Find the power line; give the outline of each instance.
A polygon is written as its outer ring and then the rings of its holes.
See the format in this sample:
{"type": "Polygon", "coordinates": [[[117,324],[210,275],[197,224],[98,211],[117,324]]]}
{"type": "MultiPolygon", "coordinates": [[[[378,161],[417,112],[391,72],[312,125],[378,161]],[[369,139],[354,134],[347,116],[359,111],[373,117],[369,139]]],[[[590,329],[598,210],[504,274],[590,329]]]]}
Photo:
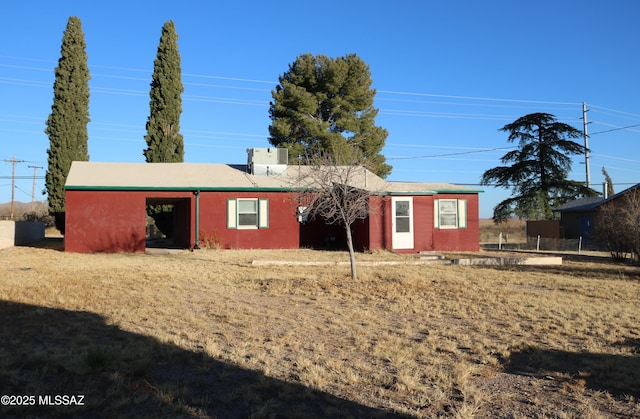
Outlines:
{"type": "Polygon", "coordinates": [[[635,117],[636,118],[640,118],[640,115],[638,114],[631,113],[624,111],[617,110],[589,103],[589,106],[593,108],[597,108],[612,112],[618,113],[626,115],[635,117]]]}
{"type": "Polygon", "coordinates": [[[475,151],[458,152],[442,154],[431,155],[419,156],[411,156],[403,157],[387,158],[387,160],[401,160],[422,159],[435,158],[462,155],[474,154],[493,151],[509,149],[514,149],[518,147],[512,146],[506,147],[497,147],[488,149],[474,150],[475,151]]]}
{"type": "Polygon", "coordinates": [[[17,163],[22,163],[25,161],[23,160],[16,160],[15,154],[10,161],[6,159],[4,161],[12,164],[12,173],[11,177],[12,181],[11,190],[11,200],[10,215],[10,219],[14,220],[14,214],[15,192],[15,167],[17,163]]]}
{"type": "Polygon", "coordinates": [[[33,177],[32,191],[31,198],[32,198],[31,203],[31,210],[33,213],[34,209],[35,197],[36,177],[37,169],[41,169],[45,168],[42,166],[30,165],[27,167],[35,169],[34,170],[33,177]]]}
{"type": "MultiPolygon", "coordinates": [[[[496,187],[505,188],[521,186],[522,185],[516,184],[510,184],[504,185],[492,183],[491,184],[475,183],[464,183],[456,182],[456,185],[465,186],[479,186],[496,187]]],[[[614,182],[614,186],[616,185],[621,186],[625,185],[630,186],[636,185],[639,183],[627,182],[614,182]]]]}
{"type": "Polygon", "coordinates": [[[636,163],[640,163],[640,160],[630,159],[617,157],[599,154],[594,154],[591,156],[597,156],[595,157],[610,159],[624,161],[636,163]]]}
{"type": "MultiPolygon", "coordinates": [[[[406,91],[384,90],[377,90],[378,93],[383,93],[395,95],[455,99],[471,100],[483,102],[525,103],[552,105],[560,105],[565,106],[567,105],[576,106],[581,104],[578,102],[546,101],[519,99],[513,99],[493,97],[482,97],[458,95],[427,93],[406,91]]],[[[183,77],[188,77],[212,79],[250,83],[269,84],[275,87],[279,81],[224,76],[190,73],[182,73],[183,77]]],[[[117,70],[136,72],[142,72],[151,74],[150,70],[144,69],[128,68],[98,65],[92,65],[89,67],[117,70]]],[[[52,68],[46,68],[5,64],[0,63],[0,67],[23,69],[27,69],[37,71],[46,71],[51,72],[52,68]]],[[[104,77],[126,79],[130,79],[136,81],[147,81],[149,80],[136,77],[102,74],[98,73],[91,75],[95,77],[104,77]]],[[[261,91],[271,91],[266,89],[255,89],[261,91]]],[[[186,86],[190,83],[182,81],[186,86]]]]}
{"type": "MultiPolygon", "coordinates": [[[[579,106],[581,102],[550,101],[523,99],[515,99],[492,97],[472,96],[405,91],[387,90],[377,90],[378,93],[382,93],[403,96],[411,96],[436,98],[469,100],[483,102],[526,103],[544,105],[573,106],[579,106]]],[[[223,80],[237,82],[250,83],[269,84],[275,86],[278,82],[274,80],[269,80],[192,73],[183,73],[183,77],[188,77],[223,80]]],[[[95,64],[91,64],[90,67],[111,70],[144,73],[151,75],[151,70],[135,68],[110,66],[95,64]]],[[[53,67],[46,68],[11,64],[0,63],[0,67],[22,69],[44,72],[52,72],[53,67]]],[[[91,76],[98,77],[102,77],[126,79],[137,81],[148,81],[148,79],[135,77],[95,73],[91,76]]],[[[25,57],[0,56],[0,58],[15,60],[23,60],[35,62],[46,62],[57,66],[57,62],[48,60],[36,59],[25,57]]],[[[598,105],[594,105],[590,103],[591,107],[640,118],[640,115],[622,111],[598,105]]],[[[246,90],[269,91],[268,89],[255,89],[233,86],[229,86],[212,85],[209,87],[217,87],[246,90]]],[[[15,79],[22,82],[35,83],[45,83],[38,81],[15,79]]],[[[196,83],[192,84],[206,87],[207,85],[196,83]]],[[[190,82],[183,82],[188,85],[190,82]]]]}
{"type": "MultiPolygon", "coordinates": [[[[579,102],[548,101],[500,98],[496,97],[477,97],[471,96],[388,90],[377,90],[382,96],[377,96],[375,101],[389,101],[420,105],[457,106],[489,108],[523,109],[523,104],[569,107],[575,106],[577,114],[579,102]],[[435,100],[418,100],[421,98],[431,98],[435,100]],[[394,94],[396,98],[383,97],[394,94]],[[440,101],[434,99],[445,99],[440,101]]],[[[472,112],[440,112],[420,110],[385,109],[379,109],[381,114],[393,116],[450,119],[501,120],[515,118],[510,115],[472,112]]],[[[107,70],[100,73],[94,73],[92,76],[141,82],[150,80],[152,70],[98,65],[91,65],[91,67],[107,70]],[[149,79],[124,75],[108,74],[110,70],[149,74],[149,79]]],[[[246,106],[267,106],[268,100],[263,101],[244,98],[197,95],[185,95],[183,99],[194,102],[225,103],[246,106]]],[[[189,73],[182,73],[185,78],[194,78],[211,79],[241,83],[255,83],[276,85],[278,81],[189,73]]],[[[148,91],[143,90],[108,87],[92,86],[92,92],[145,97],[148,96],[148,91]]],[[[233,85],[209,84],[190,81],[185,81],[187,86],[233,89],[259,93],[271,91],[267,89],[233,85]]],[[[456,153],[388,158],[390,160],[400,160],[423,159],[454,156],[461,154],[471,154],[512,148],[514,147],[497,147],[481,150],[456,153]]],[[[591,104],[594,111],[609,115],[613,113],[627,117],[640,118],[640,115],[591,104]]],[[[38,86],[51,86],[51,82],[47,81],[6,78],[0,78],[0,83],[5,80],[11,84],[21,83],[38,86]]],[[[0,63],[0,67],[49,72],[53,75],[53,66],[47,68],[0,63]]],[[[13,57],[0,56],[0,58],[15,60],[21,59],[56,64],[52,61],[13,57]]],[[[638,124],[590,134],[593,135],[640,126],[638,124]]],[[[226,135],[250,135],[263,138],[264,134],[250,134],[228,133],[226,135]]],[[[561,111],[572,111],[572,108],[562,108],[561,111]]],[[[92,138],[110,138],[92,136],[92,138]]],[[[97,123],[91,122],[93,128],[97,123]]]]}
{"type": "MultiPolygon", "coordinates": [[[[499,106],[503,108],[522,109],[522,106],[513,106],[513,104],[541,104],[559,106],[575,106],[576,102],[547,101],[516,99],[509,99],[493,97],[482,97],[414,92],[408,91],[379,90],[378,93],[394,95],[424,97],[444,99],[456,99],[458,102],[439,102],[429,101],[440,106],[471,106],[494,107],[499,106]],[[458,100],[468,100],[483,103],[462,103],[458,100]],[[495,103],[504,103],[508,105],[499,105],[495,103]]],[[[515,118],[510,115],[484,114],[459,112],[442,112],[404,109],[388,109],[380,108],[380,114],[394,116],[448,119],[499,120],[509,120],[515,118]]],[[[244,98],[192,95],[183,95],[184,101],[192,101],[229,104],[245,106],[267,106],[268,100],[251,100],[244,98]]],[[[190,73],[183,73],[183,76],[188,77],[223,80],[247,83],[267,83],[275,85],[276,81],[263,80],[251,78],[230,77],[190,73]]],[[[148,96],[148,91],[108,87],[92,86],[92,92],[143,97],[148,96]]],[[[263,92],[270,91],[266,89],[236,86],[210,85],[185,81],[184,85],[193,85],[201,87],[207,87],[235,89],[263,92]]],[[[108,70],[150,73],[148,69],[142,69],[95,65],[91,66],[108,70]]],[[[143,78],[111,74],[94,73],[94,76],[139,81],[147,81],[143,78]]],[[[38,67],[8,64],[0,64],[5,67],[40,71],[51,70],[38,67]]],[[[419,101],[408,99],[391,99],[378,96],[376,100],[380,101],[389,100],[400,102],[421,104],[425,101],[419,101]]],[[[13,83],[17,80],[24,84],[42,83],[21,79],[8,79],[13,83]]]]}
{"type": "Polygon", "coordinates": [[[640,124],[633,124],[635,125],[631,125],[622,127],[613,128],[608,130],[596,132],[594,133],[590,133],[589,136],[611,132],[616,131],[622,130],[626,130],[631,128],[638,127],[640,126],[640,124]]]}
{"type": "MultiPolygon", "coordinates": [[[[34,177],[32,176],[23,176],[19,175],[13,176],[9,176],[3,175],[5,176],[0,176],[0,179],[13,179],[20,180],[31,179],[34,177]]],[[[45,176],[38,176],[35,178],[40,179],[45,179],[45,176]]]]}
{"type": "Polygon", "coordinates": [[[480,101],[494,101],[518,103],[552,104],[557,105],[580,105],[580,102],[564,102],[542,101],[532,100],[512,99],[485,97],[462,96],[458,95],[450,95],[426,93],[381,90],[377,90],[377,92],[382,93],[401,95],[432,97],[473,100],[480,101]]]}

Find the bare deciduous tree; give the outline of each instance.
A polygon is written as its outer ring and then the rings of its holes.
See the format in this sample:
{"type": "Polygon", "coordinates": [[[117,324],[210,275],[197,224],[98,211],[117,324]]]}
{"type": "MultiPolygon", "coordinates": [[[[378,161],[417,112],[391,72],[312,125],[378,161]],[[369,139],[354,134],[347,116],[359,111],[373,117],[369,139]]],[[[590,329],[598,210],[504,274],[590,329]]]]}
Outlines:
{"type": "Polygon", "coordinates": [[[640,261],[640,187],[634,187],[623,195],[618,198],[605,203],[600,207],[596,224],[596,238],[607,247],[614,259],[624,259],[629,253],[636,262],[640,261]]]}
{"type": "Polygon", "coordinates": [[[357,272],[354,245],[352,231],[352,226],[355,221],[367,218],[371,211],[371,194],[380,178],[374,175],[364,166],[362,161],[353,161],[348,165],[339,165],[334,156],[326,154],[317,157],[309,158],[306,165],[299,167],[299,175],[297,181],[299,191],[296,198],[298,207],[303,209],[301,216],[311,220],[319,217],[328,224],[341,226],[345,229],[347,246],[349,251],[352,279],[357,280],[357,272]]]}

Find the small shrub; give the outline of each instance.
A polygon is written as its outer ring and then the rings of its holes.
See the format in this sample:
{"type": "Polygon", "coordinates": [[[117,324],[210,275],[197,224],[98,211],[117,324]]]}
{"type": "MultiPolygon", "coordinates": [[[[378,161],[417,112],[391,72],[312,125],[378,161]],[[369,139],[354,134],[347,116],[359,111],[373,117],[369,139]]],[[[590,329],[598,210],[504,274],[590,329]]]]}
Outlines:
{"type": "Polygon", "coordinates": [[[614,260],[623,260],[628,254],[636,263],[640,261],[640,190],[635,189],[628,192],[623,196],[602,206],[599,211],[596,226],[596,239],[606,246],[614,260]]]}
{"type": "Polygon", "coordinates": [[[222,249],[223,247],[222,243],[215,231],[211,234],[202,234],[199,240],[199,247],[203,249],[218,250],[222,249]]]}
{"type": "Polygon", "coordinates": [[[55,227],[55,222],[54,217],[46,213],[32,211],[25,213],[22,217],[22,221],[37,222],[42,222],[45,224],[45,228],[55,227]]]}

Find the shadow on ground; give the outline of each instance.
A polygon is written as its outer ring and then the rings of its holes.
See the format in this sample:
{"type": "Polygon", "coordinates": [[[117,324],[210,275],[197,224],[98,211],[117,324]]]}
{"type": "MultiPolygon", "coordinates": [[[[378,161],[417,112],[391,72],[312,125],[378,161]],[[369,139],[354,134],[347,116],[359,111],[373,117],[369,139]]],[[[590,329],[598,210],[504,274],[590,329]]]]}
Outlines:
{"type": "Polygon", "coordinates": [[[621,346],[631,347],[631,353],[626,355],[573,352],[546,349],[530,346],[512,354],[506,361],[507,372],[524,375],[529,375],[541,377],[549,377],[575,383],[582,382],[584,386],[596,391],[605,391],[618,398],[629,396],[640,399],[640,339],[628,339],[617,344],[621,346]]]}
{"type": "Polygon", "coordinates": [[[62,251],[64,251],[64,237],[46,237],[39,241],[29,244],[28,247],[48,249],[62,251]]]}
{"type": "Polygon", "coordinates": [[[152,338],[124,331],[116,326],[106,324],[102,317],[93,313],[71,311],[0,301],[0,340],[0,387],[2,394],[19,396],[32,395],[36,397],[34,406],[0,406],[0,417],[221,417],[228,418],[253,417],[403,417],[390,412],[371,408],[296,384],[268,377],[261,373],[216,360],[201,352],[188,351],[152,338]],[[41,405],[39,397],[48,395],[55,401],[55,395],[83,396],[83,406],[63,405],[57,406],[41,405]]]}

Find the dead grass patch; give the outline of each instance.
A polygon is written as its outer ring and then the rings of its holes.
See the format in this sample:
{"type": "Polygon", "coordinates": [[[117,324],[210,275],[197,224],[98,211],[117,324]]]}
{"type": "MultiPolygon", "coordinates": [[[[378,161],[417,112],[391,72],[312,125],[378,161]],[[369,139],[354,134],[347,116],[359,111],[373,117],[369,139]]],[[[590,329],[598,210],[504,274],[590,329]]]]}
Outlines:
{"type": "MultiPolygon", "coordinates": [[[[362,266],[358,282],[351,281],[348,266],[251,266],[254,259],[316,260],[325,261],[348,260],[346,253],[310,251],[203,250],[166,255],[122,254],[76,255],[48,249],[13,248],[0,251],[0,311],[5,322],[0,334],[0,384],[10,394],[86,393],[88,405],[80,408],[57,407],[57,414],[124,416],[159,414],[190,417],[450,416],[455,417],[631,417],[640,415],[639,315],[640,277],[637,267],[571,260],[561,267],[362,266]]],[[[411,256],[379,252],[358,255],[359,260],[414,260],[411,256]]],[[[52,407],[27,410],[4,407],[1,413],[49,415],[52,407]]]]}

